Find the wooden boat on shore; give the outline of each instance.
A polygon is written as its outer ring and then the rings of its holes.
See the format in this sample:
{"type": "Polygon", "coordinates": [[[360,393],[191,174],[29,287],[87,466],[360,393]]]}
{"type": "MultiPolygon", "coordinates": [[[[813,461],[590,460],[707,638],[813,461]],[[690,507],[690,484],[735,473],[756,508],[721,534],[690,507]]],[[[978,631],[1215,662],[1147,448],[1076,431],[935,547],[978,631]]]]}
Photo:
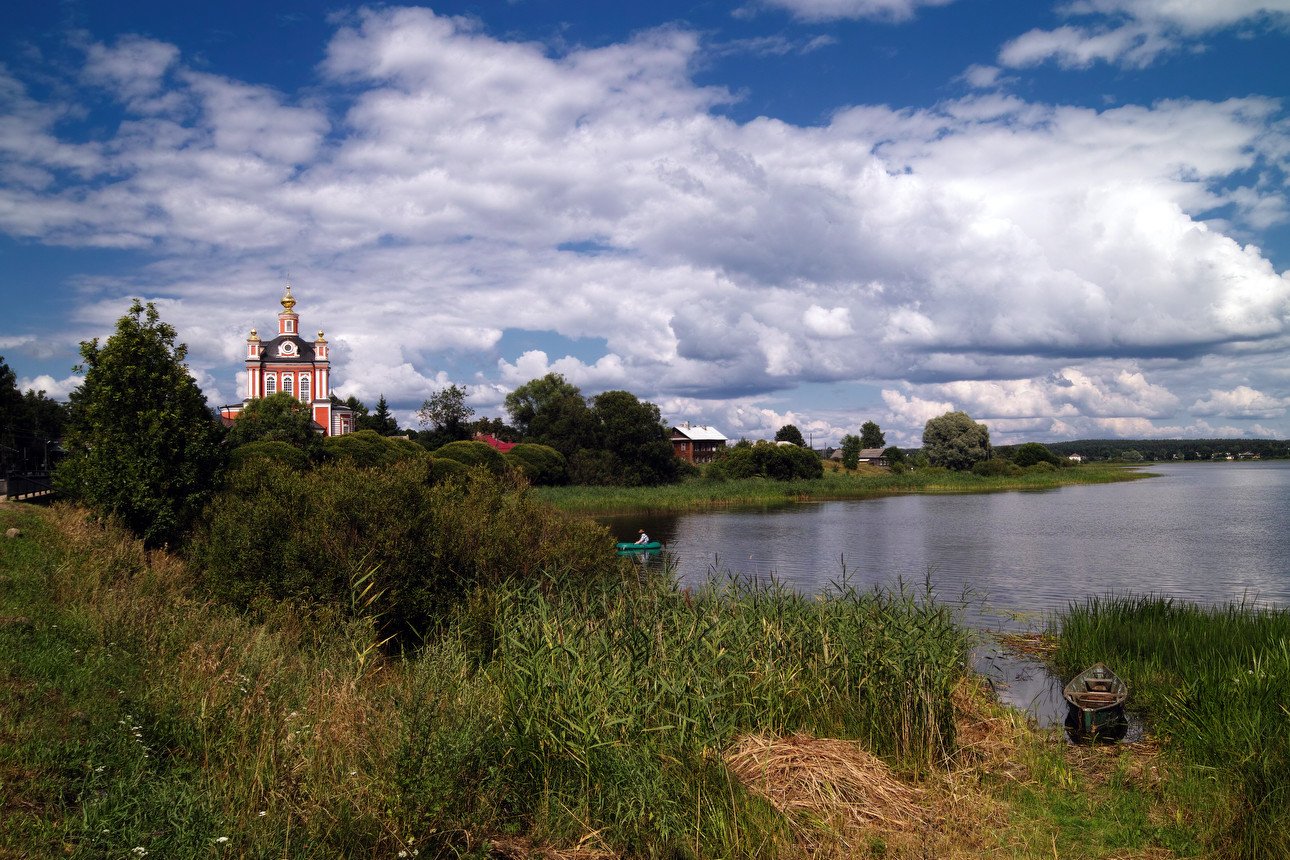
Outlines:
{"type": "Polygon", "coordinates": [[[1123,737],[1128,728],[1123,706],[1128,696],[1128,685],[1105,665],[1099,662],[1077,675],[1064,687],[1063,695],[1069,706],[1066,727],[1073,735],[1092,738],[1115,739],[1123,737]]]}
{"type": "Polygon", "coordinates": [[[617,542],[617,552],[620,554],[630,554],[644,552],[659,552],[662,548],[662,543],[658,541],[651,541],[646,543],[622,542],[617,542]]]}

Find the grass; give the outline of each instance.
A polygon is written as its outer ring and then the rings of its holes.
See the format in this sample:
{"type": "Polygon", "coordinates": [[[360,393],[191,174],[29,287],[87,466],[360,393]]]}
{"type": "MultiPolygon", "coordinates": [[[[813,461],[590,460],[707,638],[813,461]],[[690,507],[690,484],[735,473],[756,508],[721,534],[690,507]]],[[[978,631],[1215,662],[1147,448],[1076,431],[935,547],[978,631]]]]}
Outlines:
{"type": "Polygon", "coordinates": [[[966,639],[950,612],[918,592],[875,594],[840,590],[822,599],[725,581],[688,593],[660,580],[638,581],[631,565],[607,568],[604,579],[549,588],[516,581],[470,592],[435,638],[406,656],[376,651],[376,618],[343,619],[319,608],[265,603],[241,614],[206,599],[183,562],[90,522],[75,509],[2,505],[0,526],[25,532],[0,548],[0,857],[481,857],[606,859],[613,857],[1053,857],[1129,857],[1196,856],[1188,812],[1168,790],[1163,756],[1127,746],[1108,758],[1086,759],[989,702],[963,666],[966,639]]]}
{"type": "Polygon", "coordinates": [[[1204,607],[1155,596],[1111,596],[1073,606],[1053,623],[1050,633],[1059,638],[1054,662],[1064,674],[1071,674],[1098,660],[1108,663],[1130,684],[1132,703],[1168,741],[1167,750],[1179,776],[1170,791],[1191,809],[1210,849],[1226,857],[1253,858],[1290,856],[1290,713],[1285,700],[1290,685],[1290,611],[1262,609],[1247,605],[1204,607]]]}
{"type": "Polygon", "coordinates": [[[1150,477],[1147,472],[1117,464],[1096,464],[1046,471],[1025,471],[1020,475],[983,477],[967,472],[954,472],[941,469],[916,469],[899,474],[867,465],[853,471],[827,467],[823,478],[809,480],[779,481],[759,478],[724,481],[690,480],[682,483],[655,487],[592,487],[588,486],[544,487],[535,491],[540,498],[568,512],[690,511],[733,506],[774,506],[806,501],[876,498],[880,496],[913,493],[964,493],[1049,490],[1072,484],[1106,483],[1150,477]]]}

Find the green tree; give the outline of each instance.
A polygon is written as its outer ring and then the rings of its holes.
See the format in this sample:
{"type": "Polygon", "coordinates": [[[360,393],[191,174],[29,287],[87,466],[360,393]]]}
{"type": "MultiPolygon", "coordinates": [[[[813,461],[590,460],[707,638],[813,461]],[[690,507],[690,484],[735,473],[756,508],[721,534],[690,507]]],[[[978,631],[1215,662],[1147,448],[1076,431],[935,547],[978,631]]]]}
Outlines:
{"type": "Polygon", "coordinates": [[[1057,465],[1058,459],[1045,445],[1035,442],[1029,442],[1018,446],[1013,452],[1011,458],[1014,463],[1021,467],[1028,467],[1043,462],[1057,465]]]}
{"type": "Polygon", "coordinates": [[[848,434],[843,437],[841,446],[842,454],[842,462],[845,468],[850,469],[854,469],[858,467],[859,454],[863,447],[861,438],[852,434],[848,434]]]}
{"type": "Polygon", "coordinates": [[[68,455],[55,472],[58,489],[104,514],[117,518],[152,547],[178,540],[211,493],[223,465],[222,430],[185,365],[186,346],[175,343],[176,329],[161,321],[154,305],[134,301],[128,313],[118,320],[115,331],[101,347],[97,339],[80,344],[85,380],[72,394],[66,444],[68,455]]]}
{"type": "Polygon", "coordinates": [[[866,421],[861,427],[861,445],[862,449],[884,448],[885,444],[885,437],[878,424],[872,421],[866,421]]]}
{"type": "Polygon", "coordinates": [[[523,384],[505,397],[505,407],[523,441],[546,445],[555,449],[567,459],[572,471],[574,457],[579,451],[598,447],[596,419],[579,389],[567,381],[559,373],[550,373],[545,376],[523,384]]]}
{"type": "Polygon", "coordinates": [[[399,430],[397,421],[390,412],[386,399],[383,393],[379,396],[375,411],[368,417],[368,425],[358,429],[371,429],[383,436],[397,435],[399,430]]]}
{"type": "Polygon", "coordinates": [[[322,436],[316,428],[310,409],[290,393],[279,392],[267,397],[252,400],[243,407],[228,434],[228,444],[233,447],[260,441],[276,441],[288,443],[312,456],[319,451],[322,443],[322,436]]]}
{"type": "Polygon", "coordinates": [[[954,411],[929,420],[926,424],[923,435],[923,450],[932,465],[957,470],[969,470],[977,462],[990,459],[992,452],[988,428],[983,424],[976,423],[963,411],[954,411]]]}
{"type": "Polygon", "coordinates": [[[476,434],[490,435],[501,441],[517,443],[521,441],[521,437],[517,430],[504,422],[501,418],[491,417],[480,417],[470,424],[470,428],[472,437],[476,434]]]}
{"type": "Polygon", "coordinates": [[[14,372],[0,355],[0,466],[6,467],[17,462],[20,457],[18,431],[23,412],[22,396],[17,386],[14,372]]]}
{"type": "Polygon", "coordinates": [[[355,396],[351,395],[343,401],[339,401],[337,397],[333,395],[332,400],[334,404],[338,404],[347,407],[352,411],[355,423],[355,427],[359,427],[366,420],[368,420],[369,411],[365,404],[355,396]]]}
{"type": "Polygon", "coordinates": [[[423,428],[429,428],[433,434],[433,439],[429,441],[438,443],[437,447],[456,441],[469,439],[470,433],[467,423],[475,411],[465,403],[468,394],[465,388],[451,384],[425,401],[417,414],[419,422],[423,428]]]}
{"type": "Polygon", "coordinates": [[[774,441],[784,441],[802,447],[806,447],[806,442],[800,430],[794,424],[787,424],[778,429],[775,435],[774,441]]]}
{"type": "Polygon", "coordinates": [[[629,486],[651,486],[675,481],[678,473],[677,460],[658,406],[648,401],[642,401],[628,391],[617,390],[600,393],[593,398],[592,409],[597,427],[597,448],[607,451],[615,458],[617,475],[613,483],[629,486]]]}

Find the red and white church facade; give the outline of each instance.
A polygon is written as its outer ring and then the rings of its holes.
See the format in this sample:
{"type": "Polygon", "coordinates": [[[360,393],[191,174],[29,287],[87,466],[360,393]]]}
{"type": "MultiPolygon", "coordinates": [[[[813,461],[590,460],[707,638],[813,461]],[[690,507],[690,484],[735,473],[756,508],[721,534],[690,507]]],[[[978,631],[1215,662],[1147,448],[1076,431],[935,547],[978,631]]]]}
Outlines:
{"type": "Polygon", "coordinates": [[[263,398],[280,392],[293,395],[310,409],[316,429],[328,437],[351,433],[354,428],[353,410],[331,400],[329,347],[321,328],[312,342],[300,336],[299,315],[293,311],[296,303],[288,283],[281,303],[283,309],[278,315],[278,333],[272,340],[262,341],[256,329],[252,329],[246,341],[247,396],[242,404],[220,407],[221,418],[230,423],[251,400],[263,398]]]}

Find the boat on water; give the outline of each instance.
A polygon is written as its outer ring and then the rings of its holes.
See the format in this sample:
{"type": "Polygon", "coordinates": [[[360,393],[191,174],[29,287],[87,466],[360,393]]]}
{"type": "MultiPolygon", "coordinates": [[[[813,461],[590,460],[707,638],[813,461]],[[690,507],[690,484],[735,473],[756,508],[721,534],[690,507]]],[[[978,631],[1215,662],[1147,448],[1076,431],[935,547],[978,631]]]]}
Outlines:
{"type": "Polygon", "coordinates": [[[617,542],[617,552],[620,554],[631,554],[643,552],[647,552],[652,553],[661,551],[663,544],[658,541],[651,541],[646,543],[622,542],[617,542]]]}
{"type": "Polygon", "coordinates": [[[1072,735],[1083,738],[1114,740],[1124,737],[1128,727],[1124,704],[1128,697],[1128,686],[1123,680],[1104,664],[1099,662],[1075,676],[1063,689],[1063,696],[1070,707],[1065,725],[1072,735]]]}

